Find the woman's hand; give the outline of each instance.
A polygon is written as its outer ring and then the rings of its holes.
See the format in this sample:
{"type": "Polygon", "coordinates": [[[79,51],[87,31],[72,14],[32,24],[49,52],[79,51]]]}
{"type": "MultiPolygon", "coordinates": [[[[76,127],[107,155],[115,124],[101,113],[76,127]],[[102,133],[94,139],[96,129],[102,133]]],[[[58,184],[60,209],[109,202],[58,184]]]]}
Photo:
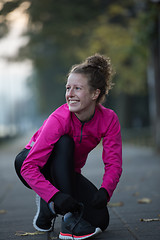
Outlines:
{"type": "Polygon", "coordinates": [[[61,192],[59,192],[55,194],[52,199],[54,203],[54,208],[56,213],[59,214],[63,215],[68,212],[74,212],[79,210],[79,203],[69,195],[61,192]]]}
{"type": "Polygon", "coordinates": [[[96,193],[93,198],[92,202],[92,206],[98,209],[103,208],[107,205],[107,200],[109,197],[107,190],[103,188],[100,188],[96,193]]]}

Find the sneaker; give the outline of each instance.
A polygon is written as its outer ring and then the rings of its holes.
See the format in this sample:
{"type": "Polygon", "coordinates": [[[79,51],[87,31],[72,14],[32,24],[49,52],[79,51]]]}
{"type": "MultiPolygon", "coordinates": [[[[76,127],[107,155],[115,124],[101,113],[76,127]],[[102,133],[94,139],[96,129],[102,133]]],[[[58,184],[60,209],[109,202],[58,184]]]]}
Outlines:
{"type": "Polygon", "coordinates": [[[78,213],[74,213],[72,214],[64,220],[64,216],[62,219],[61,227],[61,231],[59,235],[59,238],[62,239],[75,239],[77,240],[86,239],[90,237],[94,236],[101,232],[102,232],[100,228],[96,228],[94,227],[89,223],[82,218],[82,217],[83,216],[78,213]]]}
{"type": "Polygon", "coordinates": [[[37,195],[36,194],[36,198],[37,212],[33,220],[33,225],[36,230],[41,231],[47,232],[52,230],[53,228],[53,219],[55,222],[56,217],[56,213],[55,215],[50,209],[47,202],[45,202],[42,198],[37,195]]]}

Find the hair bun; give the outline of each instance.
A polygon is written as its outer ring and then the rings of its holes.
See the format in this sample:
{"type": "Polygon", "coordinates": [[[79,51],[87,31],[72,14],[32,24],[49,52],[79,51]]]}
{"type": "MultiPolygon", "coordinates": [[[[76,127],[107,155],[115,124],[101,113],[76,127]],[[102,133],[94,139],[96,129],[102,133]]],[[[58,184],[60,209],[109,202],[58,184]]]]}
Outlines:
{"type": "Polygon", "coordinates": [[[110,67],[110,59],[103,56],[99,54],[94,54],[96,55],[91,56],[86,59],[87,64],[91,66],[99,69],[103,71],[103,73],[108,72],[108,68],[110,67]]]}

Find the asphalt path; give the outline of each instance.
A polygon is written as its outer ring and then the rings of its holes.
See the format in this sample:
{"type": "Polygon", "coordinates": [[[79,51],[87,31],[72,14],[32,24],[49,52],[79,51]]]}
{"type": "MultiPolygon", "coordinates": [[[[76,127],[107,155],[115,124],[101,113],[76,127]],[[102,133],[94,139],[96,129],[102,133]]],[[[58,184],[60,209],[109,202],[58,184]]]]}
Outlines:
{"type": "MultiPolygon", "coordinates": [[[[106,231],[94,238],[98,240],[104,239],[111,240],[130,240],[134,239],[141,240],[159,240],[160,238],[160,182],[160,157],[152,148],[128,145],[123,145],[123,174],[117,187],[109,204],[110,220],[110,225],[106,231]]],[[[8,142],[0,146],[0,240],[8,240],[12,239],[17,240],[46,240],[58,239],[58,235],[60,230],[61,216],[56,221],[54,231],[47,233],[40,233],[35,231],[32,224],[33,218],[36,212],[35,193],[23,186],[16,175],[14,168],[14,160],[16,155],[25,145],[29,139],[22,137],[8,142]]],[[[102,149],[100,145],[92,151],[88,158],[87,163],[83,170],[84,175],[96,184],[97,188],[101,186],[103,172],[102,153],[102,149]]]]}

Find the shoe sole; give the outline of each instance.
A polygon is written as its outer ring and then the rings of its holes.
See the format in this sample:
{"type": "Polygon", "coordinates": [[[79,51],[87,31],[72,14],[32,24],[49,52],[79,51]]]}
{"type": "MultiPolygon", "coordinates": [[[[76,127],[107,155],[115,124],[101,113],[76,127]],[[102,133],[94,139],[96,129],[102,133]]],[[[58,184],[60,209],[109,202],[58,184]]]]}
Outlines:
{"type": "Polygon", "coordinates": [[[82,236],[78,236],[74,235],[72,236],[71,234],[67,234],[60,232],[59,237],[60,239],[71,240],[69,239],[73,240],[76,239],[77,240],[81,240],[89,238],[98,234],[102,232],[100,228],[96,228],[95,232],[94,233],[82,236]]]}
{"type": "Polygon", "coordinates": [[[36,193],[36,199],[37,211],[35,216],[33,220],[33,224],[34,228],[38,231],[48,232],[52,230],[52,225],[51,228],[47,229],[43,229],[39,228],[36,224],[37,219],[40,212],[40,198],[36,193]]]}

